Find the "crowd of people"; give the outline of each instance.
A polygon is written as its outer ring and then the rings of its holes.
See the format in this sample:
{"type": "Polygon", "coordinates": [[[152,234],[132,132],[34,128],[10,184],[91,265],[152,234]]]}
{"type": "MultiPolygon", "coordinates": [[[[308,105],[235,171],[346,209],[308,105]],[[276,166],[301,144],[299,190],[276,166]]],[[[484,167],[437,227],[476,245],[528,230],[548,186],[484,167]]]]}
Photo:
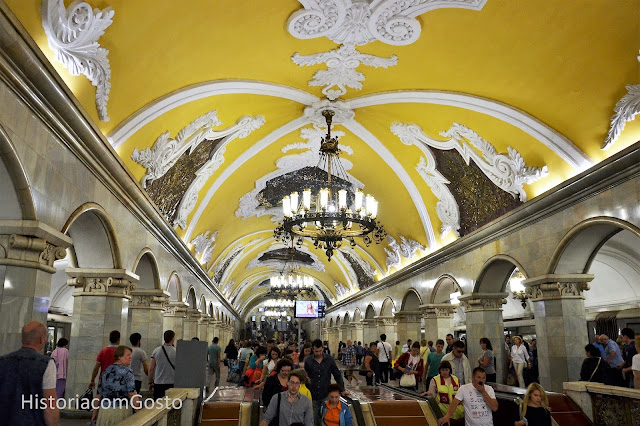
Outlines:
{"type": "MultiPolygon", "coordinates": [[[[261,390],[265,410],[262,426],[291,425],[350,426],[354,423],[349,409],[340,402],[340,395],[349,395],[344,384],[374,386],[381,383],[388,383],[434,399],[442,413],[439,424],[491,425],[498,405],[493,388],[486,383],[496,383],[498,367],[494,347],[488,338],[479,339],[480,356],[473,363],[468,359],[466,343],[449,333],[444,340],[397,343],[393,347],[382,333],[379,340],[366,343],[348,341],[339,343],[334,359],[327,341],[288,342],[271,340],[260,342],[230,340],[223,351],[216,336],[207,347],[206,386],[208,392],[221,385],[221,363],[228,367],[227,383],[261,390]]],[[[140,395],[144,376],[155,400],[162,398],[174,384],[176,355],[175,334],[172,330],[164,331],[162,344],[153,350],[150,357],[141,348],[142,336],[136,332],[129,336],[130,346],[122,345],[120,331],[114,330],[109,335],[110,344],[98,352],[88,387],[96,390],[95,400],[101,401],[92,418],[99,425],[116,424],[132,414],[140,395]]],[[[64,397],[69,356],[67,339],[61,338],[49,357],[42,354],[48,332],[44,324],[31,322],[22,329],[23,348],[0,357],[0,410],[12,424],[57,424],[58,412],[55,404],[24,410],[15,395],[38,395],[55,400],[64,397]]],[[[640,389],[640,335],[630,328],[623,328],[618,343],[603,334],[585,346],[585,358],[580,373],[581,380],[640,389]]],[[[520,418],[514,425],[551,425],[551,416],[546,393],[537,380],[537,342],[533,338],[529,343],[521,336],[505,336],[504,348],[507,382],[527,389],[520,418]]]]}

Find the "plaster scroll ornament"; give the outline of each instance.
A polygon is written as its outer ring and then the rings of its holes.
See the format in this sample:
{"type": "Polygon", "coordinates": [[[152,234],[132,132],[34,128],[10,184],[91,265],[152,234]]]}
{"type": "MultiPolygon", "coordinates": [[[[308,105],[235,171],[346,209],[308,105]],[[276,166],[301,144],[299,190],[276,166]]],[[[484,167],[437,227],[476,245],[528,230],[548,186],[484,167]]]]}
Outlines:
{"type": "MultiPolygon", "coordinates": [[[[283,153],[295,150],[302,150],[299,154],[286,155],[279,158],[276,162],[277,169],[257,180],[254,189],[240,198],[239,206],[235,213],[237,217],[244,219],[254,216],[260,216],[271,213],[274,221],[282,221],[282,209],[277,207],[268,208],[261,206],[257,196],[266,188],[267,183],[271,180],[307,167],[316,167],[322,138],[326,135],[326,131],[317,125],[311,128],[302,128],[300,132],[301,138],[307,141],[287,145],[281,149],[283,153]]],[[[341,157],[340,160],[346,172],[354,167],[351,162],[341,157]]],[[[340,150],[349,155],[354,153],[350,146],[339,144],[340,150]]],[[[364,185],[352,176],[348,175],[356,188],[363,189],[364,185]]],[[[344,132],[338,131],[332,131],[334,135],[338,137],[344,136],[344,132]]]]}
{"type": "Polygon", "coordinates": [[[72,2],[66,10],[63,0],[43,0],[41,8],[42,23],[49,45],[55,55],[55,59],[63,65],[73,76],[85,75],[96,88],[96,107],[100,121],[109,121],[107,110],[107,103],[111,86],[110,80],[111,74],[110,65],[107,56],[109,51],[99,45],[98,40],[112,23],[114,11],[110,6],[102,10],[93,8],[87,3],[79,0],[72,2]]]}
{"type": "Polygon", "coordinates": [[[175,139],[171,139],[168,131],[159,136],[153,146],[142,151],[135,149],[131,158],[148,170],[141,180],[141,185],[144,187],[165,174],[178,160],[184,153],[189,152],[205,140],[221,140],[212,156],[196,173],[196,177],[187,189],[178,206],[175,218],[172,225],[176,227],[186,228],[187,218],[197,203],[198,194],[208,179],[224,162],[224,155],[227,145],[236,138],[245,138],[253,131],[261,127],[265,121],[264,116],[243,116],[231,127],[221,130],[214,130],[213,126],[222,124],[217,117],[217,112],[213,110],[197,118],[179,132],[175,139]]]}
{"type": "Polygon", "coordinates": [[[292,57],[292,61],[299,66],[309,66],[324,63],[327,65],[328,70],[319,70],[314,74],[313,79],[307,83],[311,86],[324,86],[322,92],[330,100],[335,100],[346,93],[348,87],[357,90],[362,88],[362,83],[365,79],[365,75],[355,69],[362,64],[379,68],[386,68],[397,65],[397,56],[392,55],[389,59],[361,53],[351,45],[344,45],[336,49],[326,52],[307,55],[302,55],[295,53],[292,57]]]}
{"type": "Polygon", "coordinates": [[[407,259],[412,260],[416,254],[418,250],[422,251],[426,251],[426,248],[418,242],[414,240],[408,239],[401,235],[400,238],[401,242],[399,247],[401,255],[407,259]]]}
{"type": "Polygon", "coordinates": [[[299,0],[304,8],[293,13],[288,19],[287,26],[290,34],[299,39],[310,39],[320,37],[326,37],[338,44],[351,45],[363,45],[376,40],[392,45],[407,45],[413,43],[419,38],[421,31],[420,23],[414,18],[422,14],[438,8],[464,8],[476,10],[482,9],[487,0],[384,0],[364,1],[342,0],[299,0]]]}
{"type": "Polygon", "coordinates": [[[212,256],[213,250],[216,246],[215,241],[218,234],[218,231],[211,233],[211,231],[206,231],[206,232],[195,237],[191,242],[191,244],[194,244],[195,248],[196,255],[200,255],[201,263],[207,265],[210,261],[212,256]]]}
{"type": "Polygon", "coordinates": [[[472,159],[479,168],[495,185],[523,202],[527,201],[527,195],[523,187],[524,184],[529,184],[548,175],[548,170],[546,165],[541,168],[527,166],[524,160],[518,151],[509,146],[506,154],[498,153],[494,146],[468,127],[454,122],[448,130],[440,132],[440,135],[449,139],[443,141],[434,139],[425,134],[419,125],[396,122],[391,125],[391,130],[405,145],[414,145],[421,149],[425,157],[421,157],[416,169],[420,174],[439,200],[436,206],[438,216],[442,222],[441,235],[444,236],[447,232],[452,231],[457,235],[460,228],[460,218],[459,207],[446,184],[451,183],[437,171],[435,157],[429,148],[441,150],[456,150],[468,165],[472,159]]]}
{"type": "Polygon", "coordinates": [[[401,265],[400,251],[400,247],[395,239],[391,235],[387,234],[387,239],[389,247],[385,247],[384,250],[387,254],[386,263],[387,271],[387,275],[392,267],[399,268],[401,265]]]}
{"type": "Polygon", "coordinates": [[[336,297],[338,301],[344,297],[348,296],[349,292],[349,288],[343,284],[336,281],[334,281],[334,285],[336,293],[336,297]]]}

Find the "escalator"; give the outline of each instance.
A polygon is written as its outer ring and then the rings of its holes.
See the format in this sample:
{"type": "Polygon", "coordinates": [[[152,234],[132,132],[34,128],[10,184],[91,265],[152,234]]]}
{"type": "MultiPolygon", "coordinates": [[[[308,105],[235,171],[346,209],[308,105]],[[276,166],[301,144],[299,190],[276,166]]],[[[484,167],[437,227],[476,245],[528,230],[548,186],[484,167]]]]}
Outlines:
{"type": "Polygon", "coordinates": [[[260,392],[251,388],[237,387],[218,387],[211,393],[203,403],[200,418],[200,424],[206,426],[258,426],[260,421],[261,414],[260,407],[260,392]]]}
{"type": "MultiPolygon", "coordinates": [[[[423,426],[437,426],[437,420],[443,416],[434,398],[427,399],[414,392],[383,384],[375,387],[367,386],[347,386],[350,395],[341,398],[341,402],[349,407],[353,417],[354,426],[391,426],[400,425],[423,426]]],[[[219,387],[207,398],[203,404],[200,424],[211,426],[259,426],[262,414],[262,408],[260,404],[260,391],[241,387],[219,387]]],[[[512,426],[519,417],[519,407],[524,395],[524,389],[501,385],[490,384],[494,389],[499,405],[498,411],[494,415],[494,426],[512,426]]],[[[572,400],[563,394],[547,392],[554,423],[558,425],[585,426],[594,425],[572,400]]]]}

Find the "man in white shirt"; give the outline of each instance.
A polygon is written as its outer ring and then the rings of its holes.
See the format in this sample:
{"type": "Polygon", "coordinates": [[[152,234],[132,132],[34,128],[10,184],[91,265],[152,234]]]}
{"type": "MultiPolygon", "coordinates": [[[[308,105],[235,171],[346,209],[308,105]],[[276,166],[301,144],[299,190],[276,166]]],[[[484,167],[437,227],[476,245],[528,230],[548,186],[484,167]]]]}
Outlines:
{"type": "Polygon", "coordinates": [[[154,399],[164,398],[166,391],[174,386],[175,372],[176,350],[174,346],[175,334],[174,330],[168,330],[164,332],[164,345],[158,347],[152,353],[148,376],[149,380],[149,389],[154,391],[154,399]]]}
{"type": "Polygon", "coordinates": [[[380,337],[381,340],[378,344],[378,358],[380,363],[381,379],[381,383],[388,383],[389,377],[390,361],[392,360],[391,355],[392,348],[390,344],[386,340],[386,334],[381,334],[380,337]]]}
{"type": "Polygon", "coordinates": [[[493,388],[486,385],[486,374],[483,368],[477,366],[472,373],[472,383],[461,386],[458,391],[445,416],[438,421],[439,425],[449,424],[451,415],[453,414],[459,404],[462,403],[465,410],[465,426],[493,426],[493,418],[492,411],[495,412],[498,408],[498,403],[493,388]]]}
{"type": "Polygon", "coordinates": [[[402,352],[403,354],[409,352],[411,348],[412,342],[412,340],[410,339],[408,339],[406,344],[402,347],[402,352]]]}

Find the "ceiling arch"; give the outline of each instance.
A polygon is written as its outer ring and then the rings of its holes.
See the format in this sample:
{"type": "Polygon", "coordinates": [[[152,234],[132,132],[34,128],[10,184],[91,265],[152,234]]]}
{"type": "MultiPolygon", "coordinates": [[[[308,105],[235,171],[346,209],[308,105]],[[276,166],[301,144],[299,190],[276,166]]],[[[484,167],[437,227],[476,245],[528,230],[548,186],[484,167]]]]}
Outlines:
{"type": "MultiPolygon", "coordinates": [[[[65,82],[138,182],[147,171],[131,158],[133,152],[149,149],[166,132],[174,138],[197,117],[214,110],[225,127],[244,116],[264,116],[264,125],[224,149],[219,164],[195,194],[197,201],[176,233],[188,246],[198,235],[216,235],[207,255],[192,250],[216,284],[243,305],[256,302],[254,287],[278,268],[274,265],[246,271],[247,264],[267,247],[279,217],[268,215],[241,218],[235,215],[241,196],[251,191],[259,180],[275,170],[286,146],[300,142],[300,130],[312,126],[314,116],[304,109],[319,110],[328,105],[353,112],[352,117],[335,123],[335,130],[344,132],[341,143],[351,148],[349,174],[380,200],[379,219],[395,242],[355,247],[355,251],[372,269],[371,284],[454,241],[456,235],[435,233],[444,223],[438,209],[443,202],[418,169],[427,161],[419,147],[405,145],[390,129],[394,122],[416,124],[437,146],[443,133],[457,122],[476,133],[500,155],[516,151],[528,167],[548,168],[549,175],[522,187],[529,200],[563,182],[588,167],[640,140],[640,122],[631,120],[605,152],[600,149],[608,133],[614,106],[626,94],[625,86],[638,83],[638,2],[620,2],[614,9],[605,1],[588,3],[545,0],[534,2],[469,1],[474,10],[448,7],[430,10],[431,4],[394,11],[413,31],[397,40],[389,40],[378,24],[391,2],[337,2],[340,17],[351,7],[368,9],[374,21],[358,21],[360,31],[353,31],[346,20],[337,19],[335,28],[319,33],[306,33],[294,24],[314,2],[285,0],[242,2],[223,0],[185,5],[178,2],[159,6],[151,0],[110,0],[90,6],[115,10],[110,24],[96,42],[107,50],[111,73],[108,107],[110,122],[102,121],[96,109],[95,89],[85,76],[74,76],[55,59],[43,27],[39,0],[6,0],[7,4],[65,82]],[[358,66],[340,71],[324,60],[328,57],[341,59],[341,46],[358,56],[358,66]],[[427,249],[405,257],[400,246],[402,239],[413,241],[427,249]],[[158,24],[181,34],[181,43],[174,43],[171,34],[152,30],[158,24]],[[346,84],[330,86],[337,74],[346,84]],[[324,74],[329,81],[315,85],[324,74]]],[[[325,271],[307,269],[328,296],[336,296],[341,285],[356,292],[363,272],[338,255],[329,263],[306,242],[307,251],[316,253],[325,271]]],[[[472,171],[478,164],[436,152],[430,165],[443,177],[447,170],[472,171]]],[[[449,178],[448,187],[473,188],[473,182],[449,178]]],[[[480,206],[489,203],[483,193],[470,191],[480,206]]],[[[173,284],[173,298],[183,298],[180,282],[173,284]]],[[[168,185],[161,190],[166,198],[173,189],[168,185]]],[[[442,1],[440,6],[461,3],[442,1]]]]}

